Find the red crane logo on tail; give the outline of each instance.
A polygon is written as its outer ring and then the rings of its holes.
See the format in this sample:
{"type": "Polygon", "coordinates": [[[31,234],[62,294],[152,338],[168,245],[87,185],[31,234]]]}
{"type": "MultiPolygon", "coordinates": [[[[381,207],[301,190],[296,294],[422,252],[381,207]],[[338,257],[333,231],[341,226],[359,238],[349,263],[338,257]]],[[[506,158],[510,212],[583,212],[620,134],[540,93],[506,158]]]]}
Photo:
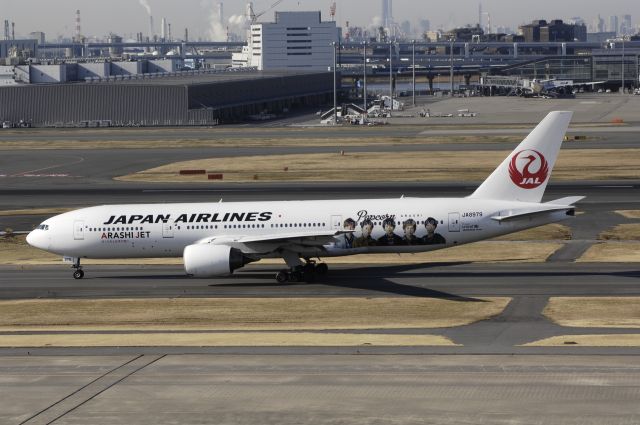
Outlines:
{"type": "Polygon", "coordinates": [[[536,188],[545,182],[549,174],[549,168],[548,163],[543,155],[539,152],[535,150],[524,150],[515,154],[510,161],[509,172],[510,177],[514,184],[525,189],[531,189],[536,188]],[[537,171],[531,171],[532,168],[537,171]]]}

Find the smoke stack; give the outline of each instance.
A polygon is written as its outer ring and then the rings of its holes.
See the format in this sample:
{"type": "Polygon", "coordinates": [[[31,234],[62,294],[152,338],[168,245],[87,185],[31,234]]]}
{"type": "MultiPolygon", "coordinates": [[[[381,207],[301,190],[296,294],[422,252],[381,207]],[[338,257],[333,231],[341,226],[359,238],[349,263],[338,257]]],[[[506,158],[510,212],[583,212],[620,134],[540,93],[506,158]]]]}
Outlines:
{"type": "Polygon", "coordinates": [[[76,10],[76,17],[75,22],[76,20],[75,31],[75,40],[76,42],[80,42],[81,36],[81,24],[80,9],[76,10]]]}
{"type": "Polygon", "coordinates": [[[166,40],[166,36],[167,26],[166,18],[162,18],[161,23],[161,38],[163,41],[166,40]]]}
{"type": "Polygon", "coordinates": [[[6,20],[4,22],[4,38],[5,40],[9,40],[10,38],[10,29],[9,22],[10,21],[6,20]]]}
{"type": "Polygon", "coordinates": [[[218,4],[218,14],[219,22],[222,26],[224,22],[223,11],[223,4],[224,3],[220,2],[218,4]]]}
{"type": "Polygon", "coordinates": [[[256,20],[256,16],[253,9],[253,4],[252,2],[248,2],[246,6],[246,15],[247,21],[249,21],[252,25],[256,20]]]}
{"type": "Polygon", "coordinates": [[[152,40],[153,40],[154,36],[154,25],[153,16],[151,15],[149,15],[149,39],[152,40]]]}
{"type": "Polygon", "coordinates": [[[11,34],[11,38],[14,42],[15,40],[15,22],[12,22],[11,25],[12,29],[11,34]]]}
{"type": "Polygon", "coordinates": [[[185,42],[188,42],[189,40],[189,35],[188,28],[185,28],[184,39],[185,42]]]}
{"type": "Polygon", "coordinates": [[[168,29],[168,35],[167,33],[168,41],[170,42],[172,41],[171,24],[172,23],[168,23],[167,25],[168,29]]]}

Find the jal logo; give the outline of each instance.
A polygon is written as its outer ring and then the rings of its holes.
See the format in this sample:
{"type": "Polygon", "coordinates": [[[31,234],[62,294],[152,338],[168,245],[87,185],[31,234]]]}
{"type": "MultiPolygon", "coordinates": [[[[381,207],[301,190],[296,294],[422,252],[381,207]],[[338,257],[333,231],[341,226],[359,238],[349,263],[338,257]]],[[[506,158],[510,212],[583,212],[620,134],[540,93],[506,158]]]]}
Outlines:
{"type": "Polygon", "coordinates": [[[543,155],[539,152],[535,150],[524,150],[515,154],[510,161],[509,172],[510,177],[514,184],[525,189],[531,189],[536,188],[545,182],[549,173],[549,168],[548,163],[543,155]]]}

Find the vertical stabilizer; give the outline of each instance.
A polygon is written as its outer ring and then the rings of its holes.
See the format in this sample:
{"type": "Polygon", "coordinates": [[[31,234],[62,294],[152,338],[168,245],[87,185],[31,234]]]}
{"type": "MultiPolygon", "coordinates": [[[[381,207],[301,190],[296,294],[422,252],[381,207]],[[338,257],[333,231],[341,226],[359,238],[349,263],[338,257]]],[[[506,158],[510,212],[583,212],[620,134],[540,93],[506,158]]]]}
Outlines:
{"type": "Polygon", "coordinates": [[[538,125],[477,189],[469,198],[508,200],[527,202],[540,202],[549,180],[558,155],[561,144],[572,117],[572,112],[555,111],[549,113],[538,125]]]}

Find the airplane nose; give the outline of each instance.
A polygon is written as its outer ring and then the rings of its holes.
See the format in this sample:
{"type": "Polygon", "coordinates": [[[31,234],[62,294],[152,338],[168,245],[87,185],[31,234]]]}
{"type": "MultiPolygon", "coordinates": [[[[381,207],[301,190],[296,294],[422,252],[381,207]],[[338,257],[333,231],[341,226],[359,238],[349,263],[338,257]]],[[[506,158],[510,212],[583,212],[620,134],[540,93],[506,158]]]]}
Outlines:
{"type": "Polygon", "coordinates": [[[49,248],[49,244],[47,242],[47,237],[41,233],[43,231],[35,230],[29,233],[26,238],[27,243],[32,246],[43,250],[47,250],[49,248]]]}

